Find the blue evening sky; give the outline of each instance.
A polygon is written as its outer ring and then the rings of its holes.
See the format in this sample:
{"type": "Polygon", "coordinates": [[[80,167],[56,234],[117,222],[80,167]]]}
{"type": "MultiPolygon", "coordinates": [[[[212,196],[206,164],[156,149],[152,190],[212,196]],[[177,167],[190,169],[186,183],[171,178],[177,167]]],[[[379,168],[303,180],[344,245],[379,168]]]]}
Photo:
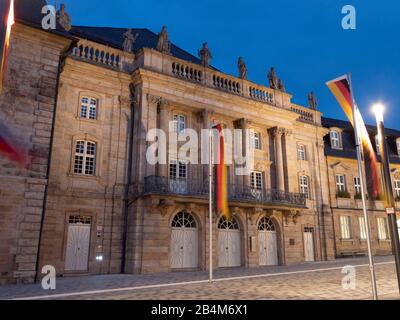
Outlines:
{"type": "Polygon", "coordinates": [[[387,104],[386,127],[400,128],[400,2],[396,0],[379,1],[375,0],[252,0],[245,1],[231,0],[205,0],[201,1],[177,0],[118,0],[108,1],[86,0],[58,0],[66,4],[74,25],[146,28],[158,33],[163,24],[167,26],[171,39],[174,43],[193,54],[197,54],[197,49],[207,40],[213,56],[212,64],[222,71],[233,75],[237,75],[237,57],[244,56],[248,69],[248,78],[256,83],[267,84],[266,72],[271,66],[275,66],[278,74],[284,81],[287,91],[293,95],[293,102],[307,105],[307,92],[314,90],[319,102],[319,108],[325,116],[346,119],[343,113],[324,83],[347,72],[352,72],[355,96],[366,122],[373,124],[375,120],[370,111],[371,104],[379,100],[387,104]],[[343,30],[341,26],[342,15],[341,8],[348,3],[356,7],[357,13],[357,30],[343,30]]]}

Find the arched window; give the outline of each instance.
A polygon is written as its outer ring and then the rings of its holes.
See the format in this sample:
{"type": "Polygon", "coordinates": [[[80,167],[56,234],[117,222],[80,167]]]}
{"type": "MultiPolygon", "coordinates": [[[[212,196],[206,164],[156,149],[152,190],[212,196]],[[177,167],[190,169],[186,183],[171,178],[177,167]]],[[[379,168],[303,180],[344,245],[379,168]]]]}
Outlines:
{"type": "Polygon", "coordinates": [[[95,120],[97,119],[97,113],[98,101],[96,98],[85,96],[84,95],[81,99],[80,112],[80,118],[95,120]]]}
{"type": "Polygon", "coordinates": [[[96,143],[90,141],[82,140],[77,140],[75,148],[74,169],[74,173],[78,174],[89,175],[95,175],[96,155],[96,143]]]}
{"type": "Polygon", "coordinates": [[[258,225],[258,230],[263,231],[276,231],[275,226],[271,218],[267,217],[263,217],[260,221],[258,225]]]}
{"type": "Polygon", "coordinates": [[[172,222],[171,226],[177,228],[197,228],[197,225],[195,220],[193,216],[189,213],[183,211],[178,213],[177,213],[173,219],[172,222]]]}
{"type": "Polygon", "coordinates": [[[239,226],[236,219],[233,216],[233,218],[229,220],[224,217],[221,217],[218,222],[218,229],[238,230],[239,230],[239,226]]]}

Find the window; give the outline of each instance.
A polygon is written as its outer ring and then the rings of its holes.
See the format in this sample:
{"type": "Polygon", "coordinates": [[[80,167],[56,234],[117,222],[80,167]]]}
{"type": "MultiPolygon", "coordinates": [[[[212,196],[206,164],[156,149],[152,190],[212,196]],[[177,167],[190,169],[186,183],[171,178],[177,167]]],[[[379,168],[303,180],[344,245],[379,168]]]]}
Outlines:
{"type": "Polygon", "coordinates": [[[332,130],[330,133],[331,145],[331,147],[335,149],[339,149],[341,148],[341,144],[340,133],[337,131],[332,130]]]}
{"type": "Polygon", "coordinates": [[[400,155],[400,139],[399,137],[396,141],[397,151],[399,157],[400,155]]]}
{"type": "Polygon", "coordinates": [[[345,180],[345,176],[343,175],[336,175],[336,183],[337,191],[340,192],[346,192],[345,180]]]}
{"type": "Polygon", "coordinates": [[[252,131],[250,135],[251,143],[252,150],[253,149],[261,149],[260,136],[260,134],[261,133],[252,131]]]}
{"type": "Polygon", "coordinates": [[[361,181],[359,177],[354,177],[354,187],[356,197],[357,195],[361,195],[361,181]]]}
{"type": "Polygon", "coordinates": [[[301,193],[305,195],[308,200],[309,198],[309,180],[307,176],[300,176],[299,179],[300,189],[300,193],[301,193]]]}
{"type": "Polygon", "coordinates": [[[187,163],[183,161],[170,160],[169,170],[169,174],[170,178],[177,179],[186,179],[187,175],[187,163]]]}
{"type": "Polygon", "coordinates": [[[377,218],[378,232],[378,236],[379,240],[387,240],[388,238],[388,233],[387,218],[377,218]]]}
{"type": "Polygon", "coordinates": [[[74,169],[74,173],[78,174],[91,175],[95,175],[96,148],[96,143],[88,141],[80,140],[76,142],[75,153],[74,169]]]}
{"type": "Polygon", "coordinates": [[[351,220],[350,216],[340,216],[340,222],[341,238],[344,239],[351,239],[351,220]]]}
{"type": "Polygon", "coordinates": [[[298,160],[302,160],[305,161],[306,159],[306,149],[304,145],[299,144],[298,147],[298,160]]]}
{"type": "Polygon", "coordinates": [[[174,116],[174,128],[175,132],[179,133],[186,129],[186,118],[184,115],[176,114],[174,116]]]}
{"type": "Polygon", "coordinates": [[[363,216],[359,216],[358,218],[360,234],[360,239],[362,240],[366,240],[367,236],[366,235],[366,231],[365,220],[363,216]]]}
{"type": "Polygon", "coordinates": [[[394,184],[395,194],[396,199],[400,199],[400,180],[394,180],[394,184]]]}
{"type": "Polygon", "coordinates": [[[380,144],[380,142],[379,135],[377,135],[375,136],[375,140],[377,155],[381,155],[380,144]]]}
{"type": "Polygon", "coordinates": [[[84,96],[81,100],[80,114],[80,118],[83,118],[93,120],[97,119],[97,110],[98,100],[94,98],[84,96]]]}
{"type": "Polygon", "coordinates": [[[255,189],[259,190],[263,189],[263,183],[262,176],[262,172],[252,172],[251,175],[251,187],[255,189]]]}

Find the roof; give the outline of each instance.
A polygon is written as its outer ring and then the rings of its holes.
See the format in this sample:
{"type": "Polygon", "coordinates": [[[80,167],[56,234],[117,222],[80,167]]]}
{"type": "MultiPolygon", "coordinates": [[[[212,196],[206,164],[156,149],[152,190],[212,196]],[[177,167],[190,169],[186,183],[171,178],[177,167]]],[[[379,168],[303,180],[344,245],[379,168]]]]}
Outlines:
{"type": "MultiPolygon", "coordinates": [[[[122,50],[124,39],[123,35],[127,30],[127,28],[97,27],[73,26],[70,32],[74,36],[83,38],[106,45],[108,45],[122,50]]],[[[146,28],[132,28],[132,34],[139,34],[133,46],[133,51],[135,52],[144,47],[156,49],[158,41],[158,35],[146,28]]],[[[171,55],[177,58],[190,62],[198,64],[201,63],[200,59],[171,43],[171,55]]]]}
{"type": "MultiPolygon", "coordinates": [[[[354,131],[352,126],[350,122],[331,118],[322,117],[322,126],[329,128],[335,127],[340,128],[343,130],[341,135],[342,139],[342,150],[332,149],[331,146],[329,134],[324,137],[325,155],[330,156],[347,158],[356,159],[357,157],[355,148],[355,144],[354,131]]],[[[400,163],[400,158],[397,150],[396,139],[400,137],[400,131],[393,129],[385,128],[385,133],[387,137],[387,142],[389,150],[390,158],[390,162],[395,163],[400,163]]],[[[374,138],[377,132],[376,126],[366,125],[367,129],[370,135],[371,141],[374,141],[374,138]]],[[[375,143],[373,143],[375,150],[376,151],[375,143]]],[[[377,156],[378,160],[380,160],[380,156],[377,156]]]]}

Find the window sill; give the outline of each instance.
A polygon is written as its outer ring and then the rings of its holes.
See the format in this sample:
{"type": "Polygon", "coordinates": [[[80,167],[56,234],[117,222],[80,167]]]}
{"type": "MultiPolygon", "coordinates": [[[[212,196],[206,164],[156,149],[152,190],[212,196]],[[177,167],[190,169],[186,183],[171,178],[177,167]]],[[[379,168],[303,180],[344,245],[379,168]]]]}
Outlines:
{"type": "Polygon", "coordinates": [[[74,178],[78,178],[90,180],[99,180],[100,178],[100,176],[98,175],[90,175],[78,174],[69,172],[67,175],[68,176],[74,178]]]}

